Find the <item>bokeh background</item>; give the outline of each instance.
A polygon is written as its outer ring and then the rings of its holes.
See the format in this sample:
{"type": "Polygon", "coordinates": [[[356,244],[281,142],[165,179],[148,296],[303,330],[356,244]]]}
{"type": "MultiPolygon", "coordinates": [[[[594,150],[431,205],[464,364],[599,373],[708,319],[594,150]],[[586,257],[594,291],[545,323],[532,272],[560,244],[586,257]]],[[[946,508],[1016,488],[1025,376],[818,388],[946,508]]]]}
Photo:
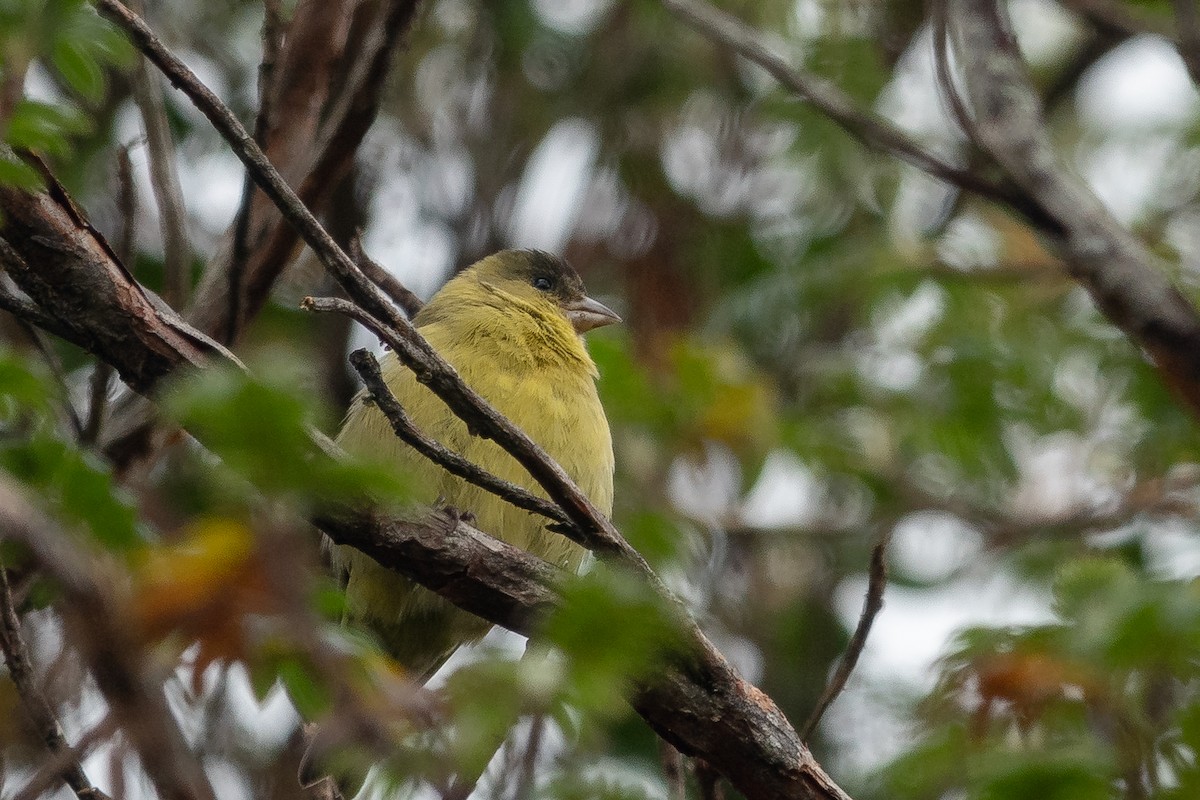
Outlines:
{"type": "MultiPolygon", "coordinates": [[[[871,547],[890,535],[886,598],[856,672],[810,741],[817,758],[855,798],[1189,797],[1195,788],[1200,711],[1195,695],[1200,616],[1195,422],[1022,221],[863,146],[767,76],[648,0],[426,1],[392,71],[379,115],[324,219],[341,237],[361,226],[366,252],[426,299],[455,271],[502,247],[537,247],[565,255],[626,324],[589,336],[617,452],[616,523],[668,578],[724,653],[798,724],[807,718],[861,613],[871,547]]],[[[1112,4],[1136,30],[1097,26],[1093,3],[1014,0],[1008,7],[1060,152],[1114,212],[1172,266],[1174,282],[1194,299],[1200,267],[1200,121],[1197,91],[1169,38],[1173,19],[1166,0],[1112,4]]],[[[920,0],[722,2],[791,63],[827,78],[946,158],[968,164],[975,157],[937,90],[931,36],[920,0]]],[[[282,688],[256,692],[238,657],[190,670],[195,649],[183,653],[175,709],[201,744],[222,798],[261,796],[261,777],[287,747],[299,718],[282,688]]],[[[77,109],[86,120],[55,168],[104,232],[119,228],[114,150],[129,144],[145,218],[137,227],[137,277],[160,286],[163,260],[139,114],[119,68],[96,99],[78,98],[51,67],[35,63],[24,82],[27,96],[77,109]]],[[[288,390],[319,404],[330,432],[356,387],[344,359],[350,348],[377,345],[366,331],[299,311],[300,297],[333,291],[314,259],[302,252],[237,351],[249,363],[284,365],[288,390]]],[[[595,723],[563,711],[544,725],[532,793],[668,797],[654,737],[627,711],[595,723]]],[[[153,2],[147,16],[162,37],[244,119],[253,119],[263,9],[256,2],[153,2]]],[[[243,169],[202,117],[177,93],[166,94],[196,274],[214,253],[241,201],[243,169]]],[[[212,511],[203,501],[180,505],[178,485],[199,456],[182,448],[137,484],[140,520],[168,540],[212,511]]],[[[99,783],[123,774],[126,797],[144,796],[137,769],[111,741],[87,759],[99,783]]],[[[40,662],[65,668],[53,612],[31,611],[40,662]]],[[[520,654],[519,638],[498,633],[447,668],[520,654]]],[[[86,730],[99,715],[95,693],[60,690],[76,699],[64,718],[68,731],[86,730]]],[[[502,752],[477,796],[517,796],[502,752]]],[[[89,362],[65,348],[66,385],[85,397],[89,362]]],[[[2,789],[8,797],[32,768],[13,744],[2,789]]],[[[515,753],[531,738],[526,721],[509,738],[515,753]]],[[[402,782],[386,791],[432,795],[402,782]]]]}

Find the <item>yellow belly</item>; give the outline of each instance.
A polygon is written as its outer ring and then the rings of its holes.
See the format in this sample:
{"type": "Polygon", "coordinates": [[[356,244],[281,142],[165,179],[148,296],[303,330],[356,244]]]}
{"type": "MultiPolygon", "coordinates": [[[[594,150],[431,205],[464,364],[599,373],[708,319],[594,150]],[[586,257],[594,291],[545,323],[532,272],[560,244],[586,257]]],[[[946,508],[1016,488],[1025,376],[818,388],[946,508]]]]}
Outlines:
{"type": "MultiPolygon", "coordinates": [[[[503,352],[481,355],[450,332],[431,324],[422,330],[433,346],[457,369],[464,380],[528,434],[558,462],[603,513],[611,515],[613,462],[610,434],[591,374],[552,365],[531,368],[526,358],[505,359],[503,352]]],[[[333,550],[334,569],[347,576],[346,591],[350,618],[376,631],[387,650],[416,677],[427,677],[458,646],[481,637],[491,626],[350,548],[338,547],[333,550]]],[[[381,413],[374,406],[355,403],[337,440],[347,450],[393,460],[414,480],[420,497],[475,515],[476,527],[568,570],[577,569],[585,553],[582,548],[546,528],[546,519],[514,507],[479,488],[449,474],[411,450],[396,438],[381,413]]],[[[494,442],[470,435],[466,426],[389,354],[383,361],[385,380],[419,428],[451,449],[503,479],[545,496],[520,465],[494,442]]]]}

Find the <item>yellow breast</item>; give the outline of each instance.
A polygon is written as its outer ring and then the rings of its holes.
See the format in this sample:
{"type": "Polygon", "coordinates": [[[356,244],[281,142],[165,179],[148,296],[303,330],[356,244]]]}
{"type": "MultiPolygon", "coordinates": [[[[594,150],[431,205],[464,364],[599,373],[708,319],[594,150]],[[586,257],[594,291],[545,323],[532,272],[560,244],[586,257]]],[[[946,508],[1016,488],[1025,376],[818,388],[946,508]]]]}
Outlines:
{"type": "MultiPolygon", "coordinates": [[[[578,337],[565,322],[556,330],[519,315],[514,319],[494,314],[440,318],[421,327],[421,332],[471,387],[525,432],[558,462],[602,513],[611,514],[613,498],[613,454],[609,428],[595,388],[595,368],[578,337]],[[554,347],[529,348],[533,339],[555,337],[554,347]]],[[[373,627],[393,655],[418,675],[429,674],[453,648],[482,635],[489,626],[350,548],[333,548],[334,568],[345,577],[349,616],[373,627]]],[[[547,519],[517,508],[432,464],[395,437],[382,413],[359,399],[349,413],[337,442],[347,450],[393,461],[412,479],[418,497],[430,504],[439,501],[460,511],[473,513],[480,529],[566,569],[576,570],[584,557],[584,549],[546,528],[547,519]]],[[[418,427],[439,442],[497,476],[546,497],[520,464],[492,441],[478,437],[389,353],[382,362],[385,381],[418,427]]]]}

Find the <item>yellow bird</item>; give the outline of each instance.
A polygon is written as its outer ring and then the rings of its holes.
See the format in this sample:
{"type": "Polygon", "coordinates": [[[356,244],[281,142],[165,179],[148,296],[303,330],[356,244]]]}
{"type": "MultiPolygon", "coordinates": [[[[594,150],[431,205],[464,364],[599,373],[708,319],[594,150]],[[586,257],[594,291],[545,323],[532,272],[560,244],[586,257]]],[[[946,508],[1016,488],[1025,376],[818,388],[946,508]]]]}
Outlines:
{"type": "MultiPolygon", "coordinates": [[[[586,295],[581,278],[564,260],[536,250],[509,250],[490,255],[452,278],[416,316],[413,322],[434,349],[456,369],[464,381],[525,432],[558,462],[602,513],[612,514],[614,461],[609,427],[596,390],[597,369],[583,344],[582,333],[620,320],[614,312],[586,295]]],[[[428,678],[459,645],[479,639],[491,626],[349,547],[333,547],[331,562],[344,581],[349,619],[375,631],[388,651],[418,679],[428,678]]],[[[394,460],[416,484],[419,495],[473,515],[478,528],[570,571],[578,569],[585,551],[546,527],[546,519],[515,507],[433,464],[396,438],[382,413],[360,395],[349,412],[336,441],[348,451],[394,460]]],[[[419,428],[444,445],[497,476],[546,497],[522,467],[493,441],[470,435],[466,425],[390,353],[381,363],[386,383],[419,428]]]]}

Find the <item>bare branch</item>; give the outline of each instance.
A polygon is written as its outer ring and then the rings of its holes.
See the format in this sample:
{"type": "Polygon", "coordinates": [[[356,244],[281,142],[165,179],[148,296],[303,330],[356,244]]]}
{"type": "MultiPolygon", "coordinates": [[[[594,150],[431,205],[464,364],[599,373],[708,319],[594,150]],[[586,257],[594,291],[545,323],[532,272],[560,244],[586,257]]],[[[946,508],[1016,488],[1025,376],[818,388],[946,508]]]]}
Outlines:
{"type": "MultiPolygon", "coordinates": [[[[73,763],[82,762],[101,741],[108,739],[117,731],[117,727],[111,715],[105,715],[98,724],[83,733],[74,747],[68,747],[49,757],[38,769],[21,790],[11,796],[11,800],[40,800],[62,780],[61,774],[64,768],[73,763]]],[[[107,796],[97,788],[94,793],[81,796],[81,800],[104,800],[107,796]]]]}
{"type": "Polygon", "coordinates": [[[449,450],[419,430],[413,423],[385,383],[378,363],[368,351],[360,349],[351,354],[350,361],[362,379],[372,399],[391,424],[396,435],[423,455],[449,472],[480,487],[519,508],[539,514],[553,521],[569,526],[569,520],[559,507],[509,482],[499,478],[449,450]]]}
{"type": "Polygon", "coordinates": [[[993,181],[944,161],[924,148],[920,143],[892,124],[863,108],[837,86],[823,78],[793,68],[782,58],[768,49],[759,34],[736,18],[700,0],[663,0],[664,5],[688,24],[713,40],[726,46],[766,71],[785,87],[810,103],[855,138],[870,148],[891,154],[937,179],[984,197],[998,201],[1022,214],[1036,227],[1045,227],[1047,220],[1044,214],[1027,196],[1010,185],[993,181]]]}
{"type": "Polygon", "coordinates": [[[886,548],[890,540],[893,527],[888,527],[871,551],[868,586],[860,618],[834,673],[829,680],[808,719],[800,731],[801,739],[808,741],[828,708],[843,690],[862,653],[874,621],[883,604],[883,596],[887,582],[886,548]]]}
{"type": "MultiPolygon", "coordinates": [[[[6,569],[0,566],[0,648],[3,652],[10,676],[17,688],[18,695],[29,718],[52,756],[70,752],[70,747],[52,708],[37,684],[10,588],[6,569]]],[[[92,784],[76,758],[72,757],[59,770],[59,775],[80,800],[110,800],[107,795],[92,784]]]]}
{"type": "Polygon", "coordinates": [[[66,604],[65,617],[72,641],[84,650],[96,682],[118,722],[137,749],[144,767],[164,800],[216,800],[199,760],[189,749],[161,690],[144,672],[144,662],[127,626],[114,621],[127,618],[113,610],[114,599],[95,577],[94,567],[77,541],[65,538],[54,523],[42,515],[17,486],[0,475],[0,539],[22,543],[42,570],[54,578],[63,591],[66,604]]]}
{"type": "Polygon", "coordinates": [[[144,60],[140,58],[133,72],[134,95],[145,127],[151,184],[155,196],[163,241],[164,259],[164,276],[162,296],[167,303],[177,309],[182,309],[190,293],[191,281],[191,250],[187,229],[187,213],[183,198],[175,157],[175,148],[169,126],[161,83],[144,60]]]}
{"type": "Polygon", "coordinates": [[[363,249],[361,239],[361,231],[355,233],[350,242],[350,256],[366,276],[394,301],[410,319],[416,316],[425,303],[386,269],[368,256],[363,249]]]}
{"type": "Polygon", "coordinates": [[[953,34],[961,36],[964,67],[978,133],[978,144],[993,156],[1015,182],[1041,206],[1062,231],[1052,242],[1060,249],[1073,277],[1088,290],[1104,314],[1150,354],[1165,382],[1179,393],[1195,412],[1200,411],[1200,316],[1165,276],[1160,264],[1138,239],[1116,221],[1093,192],[1062,163],[1054,149],[1042,118],[1040,101],[1030,85],[1016,43],[998,6],[993,0],[953,0],[950,21],[953,34]]]}
{"type": "MultiPolygon", "coordinates": [[[[225,329],[221,334],[221,341],[231,345],[236,338],[242,313],[243,276],[249,259],[250,220],[255,198],[255,184],[248,171],[244,176],[242,197],[233,228],[233,240],[228,270],[228,283],[227,294],[228,310],[225,329]]],[[[280,0],[264,0],[264,18],[261,33],[263,52],[258,71],[259,108],[256,114],[254,136],[260,147],[267,148],[267,134],[272,116],[272,86],[284,28],[280,0]]]]}

